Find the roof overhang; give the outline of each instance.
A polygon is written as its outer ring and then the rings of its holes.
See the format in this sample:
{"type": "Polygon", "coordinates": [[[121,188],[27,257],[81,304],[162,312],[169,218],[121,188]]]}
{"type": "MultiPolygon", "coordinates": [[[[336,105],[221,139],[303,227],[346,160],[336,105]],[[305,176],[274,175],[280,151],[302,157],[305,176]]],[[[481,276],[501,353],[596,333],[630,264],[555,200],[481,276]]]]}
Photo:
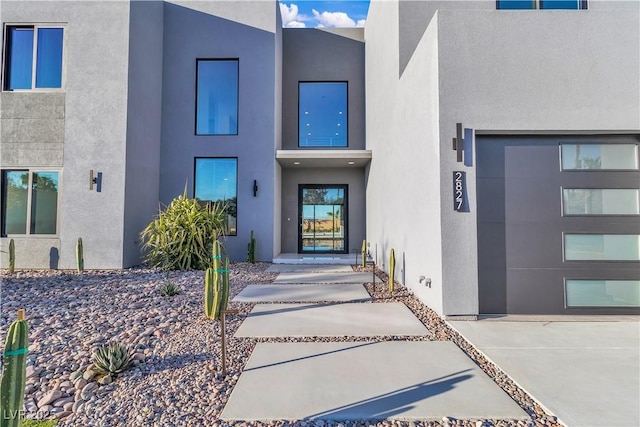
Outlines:
{"type": "Polygon", "coordinates": [[[282,168],[361,168],[367,165],[372,159],[372,150],[276,150],[276,159],[282,168]]]}

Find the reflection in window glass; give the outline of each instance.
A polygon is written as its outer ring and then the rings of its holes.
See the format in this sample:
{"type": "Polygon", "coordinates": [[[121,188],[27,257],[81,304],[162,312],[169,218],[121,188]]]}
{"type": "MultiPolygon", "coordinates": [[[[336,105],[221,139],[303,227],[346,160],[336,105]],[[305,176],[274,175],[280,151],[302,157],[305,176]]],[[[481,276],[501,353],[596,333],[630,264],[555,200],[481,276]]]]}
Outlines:
{"type": "Polygon", "coordinates": [[[299,87],[299,147],[348,147],[347,107],[347,82],[300,82],[299,87]]]}
{"type": "Polygon", "coordinates": [[[21,89],[31,89],[32,85],[33,55],[33,49],[34,33],[33,28],[27,28],[16,27],[8,29],[7,58],[7,70],[8,68],[6,89],[10,90],[21,89]]]}
{"type": "Polygon", "coordinates": [[[2,235],[49,234],[57,234],[57,210],[59,181],[57,172],[36,172],[7,170],[2,172],[2,190],[3,194],[2,215],[2,235]]]}
{"type": "Polygon", "coordinates": [[[238,135],[238,60],[197,60],[197,96],[196,135],[238,135]]]}
{"type": "Polygon", "coordinates": [[[540,9],[579,9],[579,0],[540,0],[540,9]]]}
{"type": "Polygon", "coordinates": [[[508,9],[512,10],[529,9],[535,9],[535,1],[531,0],[497,0],[497,9],[508,9]]]}
{"type": "Polygon", "coordinates": [[[639,190],[635,189],[563,189],[563,213],[566,215],[636,215],[640,214],[639,201],[639,190]]]}
{"type": "Polygon", "coordinates": [[[233,158],[196,158],[195,167],[195,198],[202,202],[215,202],[224,203],[227,207],[226,228],[225,235],[237,235],[237,159],[233,158]]]}
{"type": "Polygon", "coordinates": [[[3,186],[3,197],[2,216],[3,220],[2,227],[2,235],[13,234],[25,234],[26,232],[28,205],[28,189],[29,173],[26,171],[4,171],[2,176],[3,186]]]}
{"type": "Polygon", "coordinates": [[[56,234],[57,209],[58,191],[58,172],[38,172],[33,174],[32,189],[30,234],[56,234]]]}
{"type": "Polygon", "coordinates": [[[600,169],[623,170],[633,170],[638,169],[638,163],[637,146],[633,144],[561,144],[562,166],[562,170],[596,170],[600,169]]]}
{"type": "Polygon", "coordinates": [[[640,307],[640,281],[636,280],[566,280],[566,298],[568,307],[640,307]]]}
{"type": "Polygon", "coordinates": [[[564,239],[564,250],[565,260],[592,260],[615,261],[640,261],[640,235],[620,234],[565,234],[564,239]]]}
{"type": "Polygon", "coordinates": [[[63,28],[24,26],[8,27],[7,33],[6,72],[5,90],[33,89],[34,75],[35,70],[35,88],[62,88],[63,38],[64,32],[63,28]]]}
{"type": "Polygon", "coordinates": [[[63,28],[39,28],[38,31],[37,47],[36,88],[60,88],[62,83],[62,62],[63,40],[63,28]]]}

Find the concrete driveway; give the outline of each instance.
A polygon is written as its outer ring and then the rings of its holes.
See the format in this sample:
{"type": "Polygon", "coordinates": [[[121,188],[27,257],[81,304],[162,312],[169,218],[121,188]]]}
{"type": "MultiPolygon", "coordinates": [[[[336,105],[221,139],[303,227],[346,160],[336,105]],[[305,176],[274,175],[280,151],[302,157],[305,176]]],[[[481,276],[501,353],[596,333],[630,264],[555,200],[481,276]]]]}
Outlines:
{"type": "Polygon", "coordinates": [[[509,316],[499,319],[472,321],[448,321],[450,325],[499,367],[544,407],[567,426],[615,426],[636,427],[640,425],[640,320],[639,316],[613,317],[544,317],[509,316]]]}

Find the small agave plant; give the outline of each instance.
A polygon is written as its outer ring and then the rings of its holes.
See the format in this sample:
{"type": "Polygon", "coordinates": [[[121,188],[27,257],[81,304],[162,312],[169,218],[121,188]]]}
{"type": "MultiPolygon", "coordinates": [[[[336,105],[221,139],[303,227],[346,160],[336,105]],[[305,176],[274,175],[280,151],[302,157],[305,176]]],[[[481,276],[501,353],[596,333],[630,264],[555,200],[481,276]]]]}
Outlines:
{"type": "Polygon", "coordinates": [[[94,353],[92,357],[92,361],[95,367],[95,372],[106,374],[117,374],[127,369],[132,363],[135,354],[125,345],[118,343],[113,343],[108,345],[103,346],[94,353]]]}
{"type": "Polygon", "coordinates": [[[169,281],[160,286],[160,292],[162,296],[173,296],[179,294],[179,289],[177,285],[174,283],[169,281]]]}

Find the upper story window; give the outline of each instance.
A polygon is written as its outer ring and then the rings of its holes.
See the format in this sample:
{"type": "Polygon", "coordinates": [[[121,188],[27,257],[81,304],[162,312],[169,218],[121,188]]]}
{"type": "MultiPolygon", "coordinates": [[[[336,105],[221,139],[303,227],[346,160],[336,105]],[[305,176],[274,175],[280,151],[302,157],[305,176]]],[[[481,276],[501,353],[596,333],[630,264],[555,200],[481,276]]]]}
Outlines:
{"type": "Polygon", "coordinates": [[[214,59],[197,59],[196,129],[196,135],[238,135],[238,79],[239,61],[235,59],[228,60],[214,59]]]}
{"type": "Polygon", "coordinates": [[[6,26],[5,61],[3,90],[59,89],[63,87],[63,51],[64,29],[59,27],[36,25],[26,26],[6,26]]]}
{"type": "Polygon", "coordinates": [[[9,170],[3,170],[1,175],[2,187],[2,236],[13,235],[55,235],[57,231],[57,211],[59,188],[59,173],[55,171],[9,170]]]}
{"type": "Polygon", "coordinates": [[[299,82],[299,147],[348,147],[347,82],[299,82]]]}
{"type": "Polygon", "coordinates": [[[524,9],[563,9],[568,10],[587,9],[587,0],[497,0],[497,9],[521,10],[524,9]]]}

